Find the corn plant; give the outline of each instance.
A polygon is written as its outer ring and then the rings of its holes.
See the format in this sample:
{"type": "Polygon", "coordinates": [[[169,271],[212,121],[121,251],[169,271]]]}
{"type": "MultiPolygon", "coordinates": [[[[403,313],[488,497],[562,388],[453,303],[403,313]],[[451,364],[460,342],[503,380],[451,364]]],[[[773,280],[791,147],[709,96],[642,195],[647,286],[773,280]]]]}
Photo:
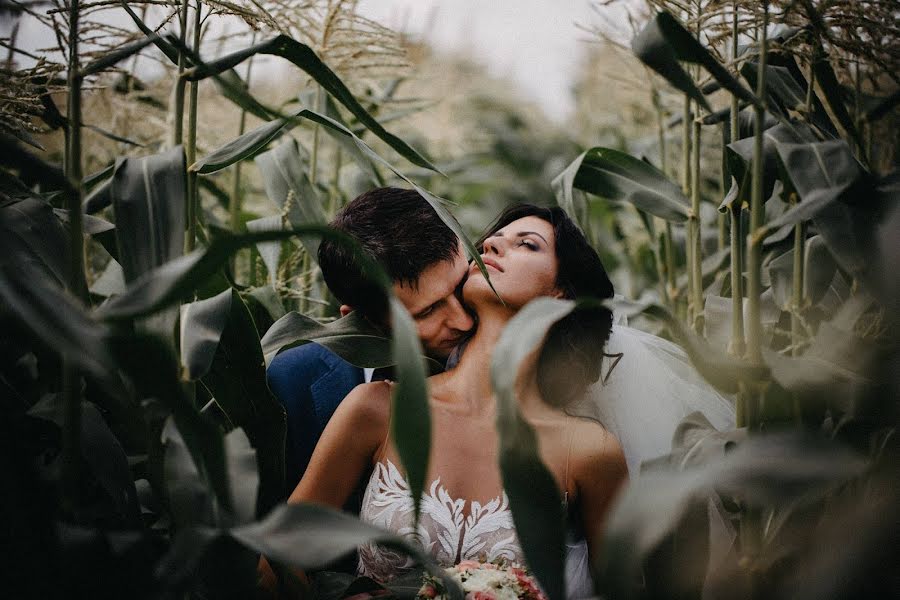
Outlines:
{"type": "MultiPolygon", "coordinates": [[[[896,429],[896,380],[879,367],[896,354],[896,322],[889,312],[896,299],[881,291],[893,246],[880,236],[896,211],[895,174],[875,168],[852,117],[854,97],[841,87],[833,65],[866,64],[870,81],[893,77],[880,70],[896,62],[896,44],[880,53],[872,47],[882,28],[857,22],[866,37],[851,46],[842,39],[849,7],[811,3],[651,2],[658,11],[632,40],[634,55],[683,95],[681,185],[669,179],[667,173],[614,149],[594,147],[584,153],[556,180],[559,203],[570,210],[575,189],[626,204],[673,224],[687,223],[685,242],[688,306],[686,319],[655,303],[643,313],[662,320],[712,384],[737,398],[737,432],[702,434],[703,425],[684,423],[669,462],[677,471],[644,474],[622,500],[607,531],[607,550],[596,571],[616,597],[697,595],[717,589],[734,598],[796,594],[800,573],[821,575],[820,558],[800,547],[798,535],[829,536],[835,527],[858,525],[871,534],[886,523],[879,518],[859,521],[854,502],[881,507],[882,496],[868,491],[875,480],[896,494],[897,480],[886,475],[897,452],[886,440],[896,429]],[[703,127],[727,127],[720,179],[732,183],[725,197],[710,198],[730,219],[729,276],[714,276],[721,267],[700,255],[699,227],[717,231],[722,245],[721,221],[700,223],[700,133],[703,127]],[[704,537],[716,523],[705,516],[703,506],[712,495],[737,528],[727,560],[712,555],[704,537]],[[776,567],[786,554],[800,561],[789,574],[776,567]],[[709,94],[726,92],[717,111],[709,94]],[[783,486],[797,486],[807,497],[792,496],[783,486]],[[723,450],[736,442],[739,449],[723,459],[723,450]],[[634,587],[643,569],[645,590],[634,587]],[[764,456],[780,457],[764,468],[764,456]],[[788,430],[779,437],[765,432],[788,430]]],[[[886,117],[896,106],[896,93],[872,101],[872,111],[855,123],[886,117]]],[[[874,590],[881,584],[863,583],[865,570],[848,570],[845,576],[874,590]]],[[[849,591],[822,583],[821,593],[841,596],[849,591]]],[[[852,69],[853,85],[862,77],[852,69]]]]}
{"type": "MultiPolygon", "coordinates": [[[[323,225],[352,193],[340,173],[351,171],[371,186],[394,181],[417,189],[477,255],[450,207],[420,182],[453,188],[472,164],[454,167],[454,182],[443,183],[434,161],[386,128],[404,66],[390,32],[353,16],[354,2],[239,4],[199,0],[166,6],[69,2],[46,11],[16,3],[19,13],[49,26],[65,60],[3,73],[23,90],[0,136],[0,284],[3,360],[5,458],[16,476],[10,493],[12,568],[37,596],[107,594],[113,589],[135,596],[246,597],[253,593],[257,554],[292,568],[320,568],[367,540],[398,545],[440,576],[434,562],[406,541],[342,514],[311,506],[283,506],[284,414],[265,384],[265,362],[284,347],[316,340],[358,366],[399,365],[394,410],[408,416],[395,437],[414,492],[425,484],[429,423],[421,351],[403,307],[392,301],[393,335],[353,318],[333,320],[312,259],[319,238],[337,235],[323,225]],[[104,130],[83,107],[114,74],[125,82],[125,94],[140,94],[168,123],[149,139],[104,130]],[[289,102],[271,106],[250,79],[250,61],[283,60],[310,83],[289,102]],[[203,91],[211,88],[240,115],[236,138],[214,144],[205,137],[203,91]],[[236,51],[211,53],[203,38],[223,12],[259,27],[236,51]],[[85,178],[84,135],[99,134],[128,150],[85,178]],[[170,103],[155,101],[133,67],[138,54],[165,64],[170,103]],[[35,122],[66,137],[61,152],[40,154],[35,122]],[[353,71],[387,71],[375,93],[365,94],[353,71]],[[134,26],[125,32],[103,24],[100,11],[116,11],[134,26]],[[383,157],[388,151],[411,165],[403,170],[383,157]],[[65,93],[65,116],[54,104],[65,93]]],[[[883,595],[887,572],[876,557],[896,536],[896,403],[897,225],[896,141],[881,132],[896,121],[896,44],[876,44],[897,34],[889,20],[860,17],[847,2],[657,1],[636,27],[633,52],[652,73],[660,162],[654,165],[619,148],[586,148],[550,185],[533,177],[547,162],[534,149],[575,156],[571,142],[497,135],[512,198],[553,194],[601,247],[605,227],[624,224],[623,203],[637,211],[653,245],[649,267],[655,277],[633,311],[656,321],[687,350],[701,375],[738,402],[736,430],[712,433],[697,416],[679,426],[672,455],[646,467],[613,511],[594,569],[598,592],[610,598],[699,596],[704,591],[732,597],[883,595]],[[676,106],[680,117],[666,124],[664,104],[676,106]],[[681,144],[668,143],[668,127],[681,128],[681,144]],[[840,573],[841,584],[830,585],[822,573],[840,573]],[[847,557],[825,551],[847,544],[847,557]],[[711,204],[720,216],[703,216],[711,204]]],[[[534,433],[518,414],[512,390],[519,364],[553,322],[582,305],[550,300],[527,307],[503,336],[490,374],[497,393],[501,472],[527,560],[552,600],[565,597],[559,493],[539,458],[534,433]]],[[[889,3],[872,1],[871,15],[890,16],[889,3]]],[[[369,266],[373,278],[390,287],[378,267],[369,266]]]]}

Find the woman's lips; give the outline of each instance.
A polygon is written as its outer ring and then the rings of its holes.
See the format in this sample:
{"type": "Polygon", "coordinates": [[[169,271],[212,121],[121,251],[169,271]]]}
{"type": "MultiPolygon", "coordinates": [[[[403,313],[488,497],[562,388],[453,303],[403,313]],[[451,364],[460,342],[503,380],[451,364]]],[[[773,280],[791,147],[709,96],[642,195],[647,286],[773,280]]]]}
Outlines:
{"type": "Polygon", "coordinates": [[[492,267],[502,273],[504,270],[497,262],[490,258],[482,257],[482,260],[486,266],[492,267]]]}

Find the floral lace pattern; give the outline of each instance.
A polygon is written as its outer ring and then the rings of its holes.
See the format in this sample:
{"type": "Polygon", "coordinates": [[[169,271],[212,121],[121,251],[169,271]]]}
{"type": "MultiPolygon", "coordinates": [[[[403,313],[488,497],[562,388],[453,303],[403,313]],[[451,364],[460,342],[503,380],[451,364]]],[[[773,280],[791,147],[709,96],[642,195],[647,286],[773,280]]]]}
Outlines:
{"type": "MultiPolygon", "coordinates": [[[[431,484],[427,493],[423,493],[420,506],[421,513],[418,527],[414,529],[414,507],[408,481],[391,460],[377,464],[369,481],[363,498],[360,515],[361,520],[395,532],[419,545],[442,566],[453,566],[463,560],[483,558],[489,561],[504,558],[510,561],[522,563],[524,558],[515,530],[505,493],[485,503],[452,497],[437,477],[431,484]],[[468,501],[470,505],[469,515],[463,513],[468,501]]],[[[359,548],[359,574],[371,577],[379,581],[387,581],[414,566],[413,561],[398,551],[367,543],[359,548]]]]}

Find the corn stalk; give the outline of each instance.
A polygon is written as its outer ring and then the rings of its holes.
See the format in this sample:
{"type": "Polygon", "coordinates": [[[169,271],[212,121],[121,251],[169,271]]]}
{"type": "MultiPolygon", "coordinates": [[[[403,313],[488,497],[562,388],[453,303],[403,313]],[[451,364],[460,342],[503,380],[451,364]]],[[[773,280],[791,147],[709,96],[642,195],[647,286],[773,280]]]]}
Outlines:
{"type": "Polygon", "coordinates": [[[180,43],[178,51],[178,63],[177,68],[178,76],[176,80],[174,94],[174,104],[171,108],[173,121],[172,145],[180,145],[183,141],[183,124],[184,102],[186,81],[182,76],[186,67],[186,59],[185,54],[181,49],[185,47],[187,34],[187,24],[189,5],[189,0],[182,0],[179,12],[179,30],[180,43]]]}
{"type": "MultiPolygon", "coordinates": [[[[198,184],[198,172],[188,170],[187,176],[187,234],[185,240],[185,251],[190,252],[194,250],[200,208],[198,184]]],[[[200,81],[191,82],[189,100],[187,142],[185,149],[187,165],[192,165],[196,159],[198,96],[200,81]]],[[[202,16],[202,5],[201,0],[196,0],[194,15],[192,48],[195,55],[199,55],[200,51],[202,16]]]]}
{"type": "MultiPolygon", "coordinates": [[[[740,201],[736,201],[731,204],[729,211],[731,252],[730,263],[732,306],[732,331],[728,350],[731,355],[739,357],[744,355],[746,348],[744,332],[743,295],[743,259],[744,241],[742,227],[742,206],[740,201]]],[[[739,123],[738,118],[739,102],[736,96],[732,95],[729,125],[730,141],[736,141],[739,136],[739,123]]],[[[745,427],[747,423],[746,396],[742,389],[736,396],[736,428],[745,427]]],[[[734,3],[732,15],[732,43],[731,54],[733,62],[738,58],[738,25],[738,4],[734,3]]]]}
{"type": "MultiPolygon", "coordinates": [[[[654,222],[659,232],[655,245],[655,250],[661,297],[673,311],[677,301],[677,294],[674,250],[672,240],[672,228],[670,222],[655,217],[654,222]]],[[[660,169],[663,173],[668,174],[668,164],[664,116],[659,90],[653,85],[651,96],[657,119],[657,134],[660,153],[660,169]]],[[[647,77],[652,77],[649,72],[647,77]]]]}
{"type": "MultiPolygon", "coordinates": [[[[70,291],[80,299],[86,300],[87,293],[84,275],[84,245],[81,202],[82,156],[81,126],[82,118],[82,76],[80,72],[79,49],[80,0],[70,0],[69,11],[68,45],[69,49],[67,81],[68,86],[67,111],[67,133],[65,161],[65,172],[74,189],[69,192],[67,199],[69,220],[70,260],[70,291]]],[[[81,450],[80,445],[81,419],[81,378],[78,370],[64,359],[63,369],[64,419],[62,447],[63,456],[62,479],[64,498],[69,504],[68,508],[72,510],[77,506],[80,475],[81,450]]]]}

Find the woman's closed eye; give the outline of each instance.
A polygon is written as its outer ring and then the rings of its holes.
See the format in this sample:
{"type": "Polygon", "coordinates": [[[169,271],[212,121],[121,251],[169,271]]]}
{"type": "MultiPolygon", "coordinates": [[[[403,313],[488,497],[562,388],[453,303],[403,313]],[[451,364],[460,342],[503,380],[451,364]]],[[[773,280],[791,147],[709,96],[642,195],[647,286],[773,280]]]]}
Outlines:
{"type": "Polygon", "coordinates": [[[536,251],[539,250],[539,245],[533,241],[528,239],[523,239],[518,242],[517,246],[523,246],[527,248],[532,251],[536,251]]]}

